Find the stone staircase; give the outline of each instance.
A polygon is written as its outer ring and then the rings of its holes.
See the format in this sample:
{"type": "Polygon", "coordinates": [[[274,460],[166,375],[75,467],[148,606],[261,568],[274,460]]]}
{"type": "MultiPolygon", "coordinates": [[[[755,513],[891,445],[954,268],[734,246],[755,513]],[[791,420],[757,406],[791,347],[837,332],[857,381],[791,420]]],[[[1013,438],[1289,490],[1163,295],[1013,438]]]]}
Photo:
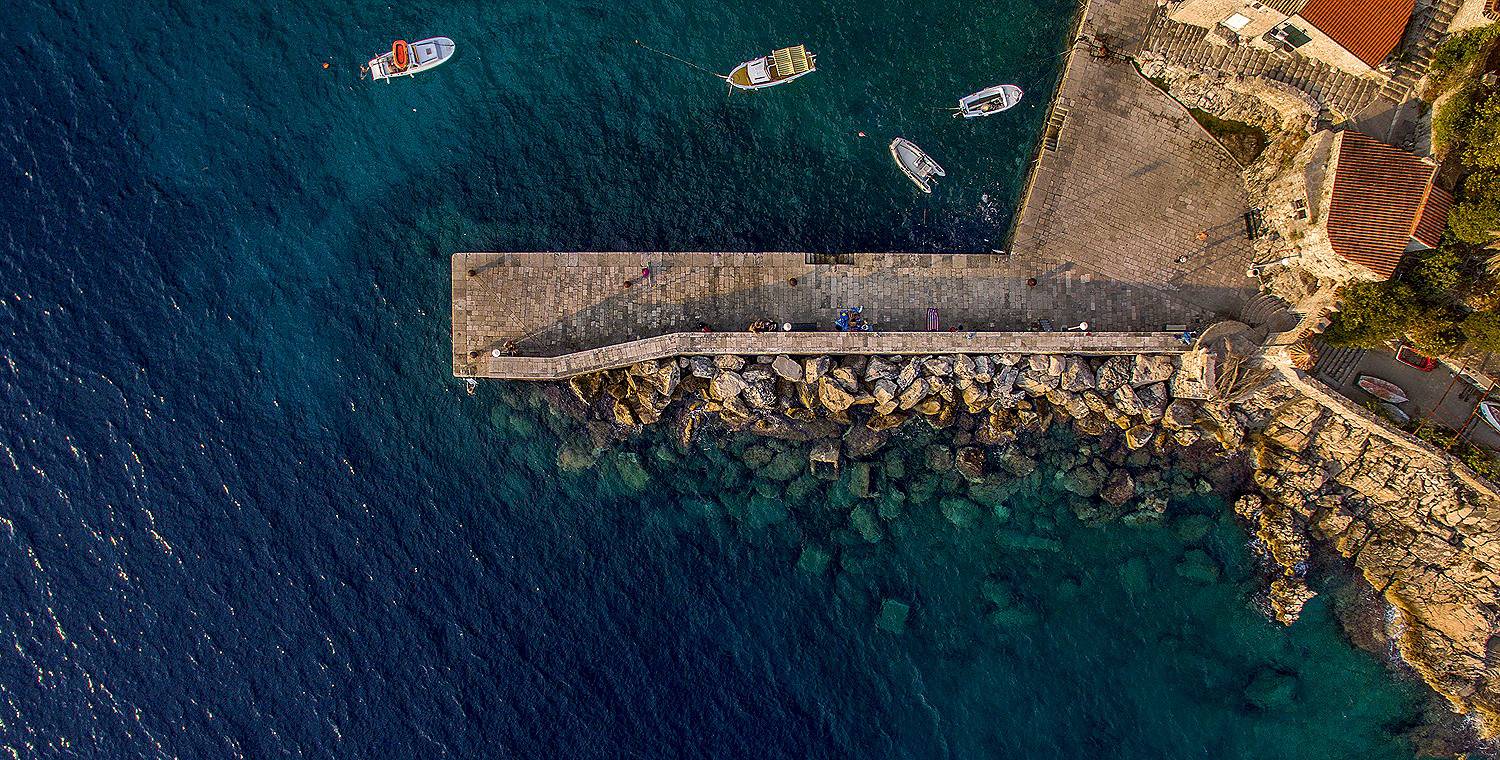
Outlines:
{"type": "Polygon", "coordinates": [[[1439,0],[1419,1],[1395,58],[1395,69],[1389,81],[1381,88],[1381,98],[1395,102],[1402,102],[1412,96],[1414,86],[1427,69],[1436,46],[1441,42],[1460,7],[1459,0],[1439,0]]]}
{"type": "Polygon", "coordinates": [[[1340,387],[1349,381],[1366,352],[1366,349],[1350,348],[1335,348],[1320,340],[1316,343],[1319,355],[1311,373],[1323,380],[1332,387],[1340,387]]]}
{"type": "Polygon", "coordinates": [[[1043,142],[1043,146],[1046,151],[1056,151],[1058,146],[1064,124],[1069,113],[1069,109],[1059,104],[1055,106],[1047,124],[1043,142]]]}
{"type": "Polygon", "coordinates": [[[1328,108],[1347,116],[1359,112],[1382,96],[1382,83],[1378,80],[1358,77],[1315,60],[1293,54],[1275,53],[1246,46],[1233,47],[1208,41],[1206,29],[1170,20],[1159,6],[1151,20],[1143,50],[1159,56],[1171,64],[1250,77],[1258,76],[1283,83],[1307,93],[1328,108]]]}

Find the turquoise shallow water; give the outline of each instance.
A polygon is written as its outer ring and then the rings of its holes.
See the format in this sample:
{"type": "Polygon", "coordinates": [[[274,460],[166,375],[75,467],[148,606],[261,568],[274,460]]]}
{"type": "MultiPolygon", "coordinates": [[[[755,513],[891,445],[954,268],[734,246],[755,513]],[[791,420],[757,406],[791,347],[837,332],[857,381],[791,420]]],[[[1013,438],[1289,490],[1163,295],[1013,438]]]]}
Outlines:
{"type": "Polygon", "coordinates": [[[581,475],[559,471],[556,454],[583,433],[543,408],[539,389],[485,383],[472,398],[448,373],[447,255],[465,249],[985,249],[1003,230],[1040,124],[1073,7],[1066,3],[449,3],[382,5],[344,2],[114,3],[20,0],[4,36],[28,67],[0,80],[0,169],[11,193],[0,207],[0,579],[0,743],[20,757],[847,757],[1402,757],[1421,692],[1339,638],[1325,595],[1287,632],[1253,611],[1247,542],[1212,496],[1185,497],[1173,514],[1203,513],[1210,533],[1188,541],[1166,526],[1082,526],[1041,478],[1014,501],[1008,521],[953,528],[936,505],[956,485],[908,463],[910,501],[880,521],[876,545],[850,532],[852,505],[840,486],[775,486],[748,478],[737,438],[683,453],[640,439],[581,475]],[[821,72],[780,90],[729,98],[715,81],[630,45],[637,38],[720,70],[789,41],[819,51],[821,72]],[[433,74],[384,87],[358,80],[357,65],[396,36],[452,35],[459,54],[433,74]],[[963,93],[1004,79],[1027,87],[1029,100],[1006,116],[966,124],[938,111],[963,93]],[[884,145],[897,132],[922,144],[950,170],[935,196],[923,197],[889,164],[884,145]],[[1220,582],[1200,585],[1174,569],[1193,546],[1224,569],[1220,582]],[[883,598],[911,605],[903,634],[874,627],[883,598]],[[828,553],[820,573],[797,569],[807,545],[828,553]]]}

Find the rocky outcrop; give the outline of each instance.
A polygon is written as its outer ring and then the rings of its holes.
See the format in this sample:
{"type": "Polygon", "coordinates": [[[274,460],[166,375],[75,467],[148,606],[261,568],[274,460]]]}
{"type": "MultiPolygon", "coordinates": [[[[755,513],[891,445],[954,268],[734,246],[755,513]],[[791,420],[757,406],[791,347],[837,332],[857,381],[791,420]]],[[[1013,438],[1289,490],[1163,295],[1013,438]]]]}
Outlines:
{"type": "Polygon", "coordinates": [[[1500,498],[1445,457],[1331,399],[1316,397],[1318,390],[1289,380],[1273,384],[1247,398],[1231,414],[1251,433],[1254,479],[1265,498],[1239,501],[1236,511],[1252,525],[1257,541],[1273,569],[1268,599],[1273,616],[1288,623],[1312,593],[1302,579],[1312,542],[1345,556],[1391,608],[1385,633],[1405,661],[1458,711],[1472,716],[1483,736],[1500,735],[1500,557],[1500,498]]]}

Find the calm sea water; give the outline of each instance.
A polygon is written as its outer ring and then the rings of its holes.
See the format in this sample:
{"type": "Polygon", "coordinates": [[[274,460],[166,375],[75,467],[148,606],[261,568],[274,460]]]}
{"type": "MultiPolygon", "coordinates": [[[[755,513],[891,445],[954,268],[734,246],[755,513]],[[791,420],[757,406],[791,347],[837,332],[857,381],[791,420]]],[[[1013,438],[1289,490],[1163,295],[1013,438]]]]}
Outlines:
{"type": "Polygon", "coordinates": [[[127,3],[21,0],[6,6],[8,75],[0,78],[0,231],[0,745],[13,757],[1399,757],[1421,692],[1339,638],[1326,595],[1288,632],[1264,622],[1247,601],[1254,584],[1244,536],[1212,496],[1181,500],[1167,525],[1085,527],[1068,518],[1049,479],[1018,500],[1011,523],[954,528],[935,506],[952,482],[905,464],[913,496],[881,519],[883,539],[871,545],[848,530],[848,492],[803,481],[796,499],[745,471],[745,440],[682,455],[650,438],[580,474],[559,472],[555,455],[580,432],[545,409],[536,389],[486,383],[473,398],[448,374],[447,255],[466,249],[985,249],[1004,231],[1044,110],[1074,7],[1064,0],[871,2],[469,2],[374,4],[333,0],[127,3]],[[821,56],[819,73],[777,91],[729,96],[715,79],[631,45],[634,38],[720,71],[776,45],[805,42],[821,56]],[[359,81],[357,65],[393,39],[451,35],[459,53],[436,72],[388,86],[359,81]],[[921,197],[889,163],[885,145],[897,133],[923,144],[950,172],[934,197],[921,197]],[[967,124],[940,111],[961,94],[1003,80],[1027,87],[1029,99],[1007,116],[967,124]],[[1196,547],[1224,569],[1220,582],[1202,585],[1173,571],[1179,557],[1196,547]],[[911,605],[903,634],[874,626],[883,599],[911,605]],[[832,558],[827,568],[797,569],[809,545],[832,558]]]}

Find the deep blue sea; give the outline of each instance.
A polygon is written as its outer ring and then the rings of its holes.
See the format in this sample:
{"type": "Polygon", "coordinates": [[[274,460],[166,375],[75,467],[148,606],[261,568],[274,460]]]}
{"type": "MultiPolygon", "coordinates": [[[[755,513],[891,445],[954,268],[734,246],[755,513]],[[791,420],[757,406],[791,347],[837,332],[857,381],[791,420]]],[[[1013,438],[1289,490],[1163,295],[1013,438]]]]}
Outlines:
{"type": "Polygon", "coordinates": [[[933,437],[904,439],[878,460],[879,508],[855,506],[845,484],[755,477],[745,464],[806,456],[804,449],[728,437],[683,453],[653,433],[599,453],[592,468],[563,472],[557,454],[583,435],[533,387],[484,382],[472,397],[448,368],[448,256],[456,250],[986,250],[1001,234],[1016,200],[1076,8],[1069,0],[464,2],[14,0],[5,5],[0,115],[0,624],[0,746],[10,758],[450,757],[1407,758],[1423,690],[1340,635],[1330,587],[1288,631],[1252,609],[1257,583],[1247,537],[1219,498],[1188,478],[1163,524],[1088,526],[1074,519],[1050,472],[1039,472],[1006,508],[961,529],[938,506],[963,486],[922,464],[933,437]],[[636,39],[720,72],[778,45],[806,42],[820,56],[818,73],[768,93],[729,95],[716,79],[630,44],[636,39]],[[437,71],[389,85],[360,81],[358,65],[392,41],[436,34],[457,40],[457,56],[437,71]],[[897,133],[917,141],[949,169],[936,195],[921,197],[890,164],[885,145],[897,133]],[[1002,81],[1022,84],[1029,98],[1006,116],[965,123],[942,110],[961,94],[1002,81]],[[900,633],[875,625],[888,599],[911,609],[900,633]],[[1180,572],[1185,556],[1220,570],[1218,581],[1180,572]]]}

